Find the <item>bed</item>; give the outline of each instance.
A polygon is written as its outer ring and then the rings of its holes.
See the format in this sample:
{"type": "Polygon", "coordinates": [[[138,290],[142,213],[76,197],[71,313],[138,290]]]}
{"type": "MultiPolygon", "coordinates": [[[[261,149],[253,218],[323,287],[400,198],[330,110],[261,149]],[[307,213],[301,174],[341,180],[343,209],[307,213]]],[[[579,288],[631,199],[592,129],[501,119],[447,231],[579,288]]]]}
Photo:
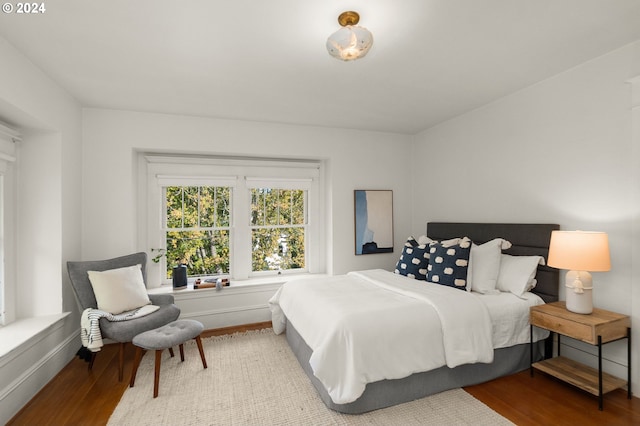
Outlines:
{"type": "MultiPolygon", "coordinates": [[[[534,329],[534,348],[529,345],[528,306],[558,300],[558,270],[539,264],[535,270],[535,287],[516,296],[498,291],[481,294],[429,283],[383,270],[355,271],[346,275],[319,279],[304,279],[284,285],[270,302],[273,315],[274,332],[285,332],[288,343],[325,404],[334,411],[357,414],[406,402],[446,390],[480,383],[529,368],[532,353],[536,361],[549,352],[550,343],[544,331],[534,329]],[[517,310],[518,319],[502,317],[502,312],[517,310]]],[[[429,222],[425,238],[438,242],[467,237],[477,245],[491,244],[497,238],[508,240],[512,247],[500,251],[514,259],[537,256],[547,259],[551,231],[560,228],[554,224],[513,224],[429,222]]]]}

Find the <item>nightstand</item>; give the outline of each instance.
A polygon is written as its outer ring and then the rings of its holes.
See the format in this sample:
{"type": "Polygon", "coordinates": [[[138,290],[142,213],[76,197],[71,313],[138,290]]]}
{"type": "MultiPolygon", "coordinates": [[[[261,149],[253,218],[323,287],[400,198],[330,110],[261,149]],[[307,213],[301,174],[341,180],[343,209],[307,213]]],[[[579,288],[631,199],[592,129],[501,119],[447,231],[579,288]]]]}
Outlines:
{"type": "Polygon", "coordinates": [[[594,308],[592,314],[587,315],[574,313],[567,310],[564,301],[531,307],[530,312],[531,336],[533,336],[533,327],[535,326],[557,334],[557,357],[550,358],[533,364],[533,353],[531,353],[531,377],[535,368],[599,397],[599,410],[603,410],[603,394],[627,385],[629,400],[631,396],[631,342],[630,317],[601,309],[594,308]],[[628,370],[627,381],[602,372],[602,345],[625,338],[627,339],[628,370]],[[569,337],[598,347],[598,366],[597,370],[574,361],[560,355],[560,335],[569,337]]]}

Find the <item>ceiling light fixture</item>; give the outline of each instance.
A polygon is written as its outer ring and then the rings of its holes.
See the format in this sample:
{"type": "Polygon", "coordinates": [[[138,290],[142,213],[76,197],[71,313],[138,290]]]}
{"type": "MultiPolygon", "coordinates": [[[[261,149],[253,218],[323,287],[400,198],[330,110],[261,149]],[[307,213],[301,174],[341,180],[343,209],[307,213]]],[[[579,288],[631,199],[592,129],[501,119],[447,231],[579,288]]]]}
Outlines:
{"type": "Polygon", "coordinates": [[[326,45],[328,51],[331,56],[344,61],[349,61],[361,58],[367,54],[373,43],[372,33],[365,28],[357,25],[359,21],[360,17],[358,13],[353,11],[346,11],[339,15],[338,19],[338,23],[343,27],[328,37],[326,45]]]}

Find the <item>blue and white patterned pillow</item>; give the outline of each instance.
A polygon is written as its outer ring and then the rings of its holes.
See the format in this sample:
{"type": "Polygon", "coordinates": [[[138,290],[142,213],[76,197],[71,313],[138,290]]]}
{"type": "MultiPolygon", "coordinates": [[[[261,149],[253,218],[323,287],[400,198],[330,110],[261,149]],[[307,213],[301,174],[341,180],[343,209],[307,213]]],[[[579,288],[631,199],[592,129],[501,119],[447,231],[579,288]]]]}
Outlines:
{"type": "Polygon", "coordinates": [[[432,243],[429,245],[430,259],[427,269],[427,280],[434,283],[458,288],[462,290],[466,290],[467,276],[470,252],[472,244],[470,238],[464,237],[457,244],[447,245],[440,243],[432,243]]]}
{"type": "Polygon", "coordinates": [[[422,280],[426,280],[427,268],[429,260],[429,245],[420,245],[413,237],[409,237],[403,248],[403,251],[398,262],[397,263],[394,272],[414,279],[422,280]]]}

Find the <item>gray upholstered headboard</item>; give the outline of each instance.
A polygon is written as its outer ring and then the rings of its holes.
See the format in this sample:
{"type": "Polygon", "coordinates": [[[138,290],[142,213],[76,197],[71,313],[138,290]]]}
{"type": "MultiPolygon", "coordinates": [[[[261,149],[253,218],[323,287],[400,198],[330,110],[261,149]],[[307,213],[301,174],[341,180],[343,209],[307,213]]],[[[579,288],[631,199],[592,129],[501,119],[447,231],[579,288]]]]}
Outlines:
{"type": "MultiPolygon", "coordinates": [[[[560,226],[556,224],[470,223],[436,222],[428,222],[427,227],[427,236],[435,240],[441,240],[467,236],[478,245],[495,238],[502,238],[512,242],[512,247],[503,253],[514,255],[539,255],[544,257],[545,262],[548,258],[548,249],[552,230],[559,230],[560,226]]],[[[532,291],[537,294],[547,302],[557,301],[559,296],[559,270],[545,266],[539,266],[536,276],[538,283],[532,291]]]]}

